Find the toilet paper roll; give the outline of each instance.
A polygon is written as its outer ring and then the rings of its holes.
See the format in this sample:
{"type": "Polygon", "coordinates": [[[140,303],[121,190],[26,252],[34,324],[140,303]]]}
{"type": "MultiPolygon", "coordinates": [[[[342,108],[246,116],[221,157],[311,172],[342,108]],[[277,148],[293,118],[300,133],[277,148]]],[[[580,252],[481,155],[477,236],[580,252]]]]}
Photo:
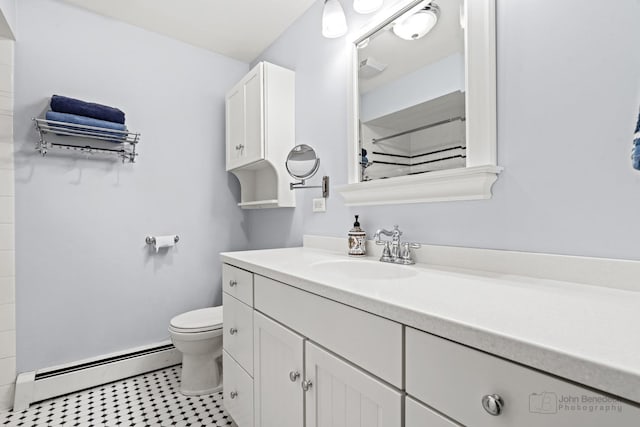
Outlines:
{"type": "Polygon", "coordinates": [[[167,235],[163,236],[155,236],[155,241],[154,245],[156,253],[162,248],[166,248],[175,246],[176,242],[176,235],[167,235]]]}

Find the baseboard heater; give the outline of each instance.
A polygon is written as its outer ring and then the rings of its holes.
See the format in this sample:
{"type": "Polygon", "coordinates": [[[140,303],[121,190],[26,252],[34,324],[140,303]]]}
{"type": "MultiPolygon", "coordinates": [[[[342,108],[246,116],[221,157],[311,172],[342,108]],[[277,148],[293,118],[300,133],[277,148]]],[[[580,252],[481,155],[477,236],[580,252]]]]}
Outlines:
{"type": "Polygon", "coordinates": [[[13,410],[18,411],[26,409],[33,403],[109,383],[181,363],[181,354],[169,341],[142,347],[63,365],[19,374],[16,381],[13,410]]]}

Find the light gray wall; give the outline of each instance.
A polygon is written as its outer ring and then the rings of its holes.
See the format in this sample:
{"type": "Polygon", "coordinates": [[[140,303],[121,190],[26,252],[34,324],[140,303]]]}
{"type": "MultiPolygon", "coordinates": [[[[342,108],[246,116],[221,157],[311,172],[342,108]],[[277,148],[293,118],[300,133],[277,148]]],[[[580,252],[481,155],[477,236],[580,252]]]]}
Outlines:
{"type": "MultiPolygon", "coordinates": [[[[640,259],[640,247],[635,227],[640,209],[640,173],[632,170],[630,158],[631,140],[640,100],[640,51],[637,44],[640,39],[640,1],[620,0],[606,11],[607,19],[602,19],[602,3],[595,0],[542,1],[538,0],[498,1],[497,23],[498,43],[498,136],[499,164],[506,168],[495,185],[493,199],[485,201],[457,202],[348,209],[334,191],[328,202],[328,213],[311,213],[310,200],[300,204],[293,215],[289,212],[255,212],[251,214],[251,246],[257,248],[300,243],[302,234],[345,235],[352,222],[351,214],[360,213],[362,226],[371,233],[377,228],[399,224],[408,240],[437,244],[619,258],[640,259]]],[[[334,40],[323,39],[320,33],[322,2],[318,2],[259,58],[296,69],[296,130],[298,141],[312,144],[323,158],[323,168],[331,177],[333,187],[346,183],[346,89],[347,51],[345,38],[334,40]]],[[[364,21],[351,12],[351,2],[343,1],[352,30],[364,21]]]]}
{"type": "Polygon", "coordinates": [[[242,212],[236,205],[239,189],[237,181],[224,170],[224,93],[249,70],[246,64],[69,6],[59,1],[21,0],[18,5],[20,36],[16,46],[15,90],[17,307],[18,372],[30,370],[157,342],[168,338],[167,328],[170,317],[187,310],[221,303],[219,252],[247,248],[247,235],[242,212]],[[43,158],[33,150],[37,136],[30,119],[42,113],[51,94],[62,94],[116,106],[125,110],[129,128],[142,133],[137,163],[129,164],[52,152],[43,158]],[[178,246],[163,254],[152,254],[143,241],[147,234],[174,234],[181,236],[178,246]]]}

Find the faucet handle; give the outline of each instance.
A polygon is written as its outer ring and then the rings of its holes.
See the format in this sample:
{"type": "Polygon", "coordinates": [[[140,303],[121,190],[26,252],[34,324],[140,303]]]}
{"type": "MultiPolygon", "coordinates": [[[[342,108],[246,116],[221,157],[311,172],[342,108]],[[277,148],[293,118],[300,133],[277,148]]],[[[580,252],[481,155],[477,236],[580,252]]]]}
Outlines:
{"type": "Polygon", "coordinates": [[[417,249],[422,246],[418,243],[412,243],[406,242],[401,244],[402,248],[400,258],[400,263],[408,265],[416,263],[412,257],[411,249],[417,249]]]}
{"type": "Polygon", "coordinates": [[[392,257],[391,252],[390,245],[388,241],[377,243],[384,245],[384,246],[380,260],[380,261],[385,262],[394,262],[394,258],[392,257]]]}

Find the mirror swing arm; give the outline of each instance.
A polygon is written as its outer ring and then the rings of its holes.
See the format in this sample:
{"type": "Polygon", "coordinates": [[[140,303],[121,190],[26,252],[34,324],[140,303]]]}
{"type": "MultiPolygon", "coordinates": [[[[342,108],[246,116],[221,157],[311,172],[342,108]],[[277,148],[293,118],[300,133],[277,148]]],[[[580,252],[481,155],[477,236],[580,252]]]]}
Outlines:
{"type": "Polygon", "coordinates": [[[329,177],[323,175],[321,185],[306,185],[306,180],[314,176],[318,171],[320,164],[320,159],[316,154],[314,149],[310,146],[306,144],[299,144],[292,148],[287,157],[285,164],[286,170],[291,177],[298,180],[298,182],[294,182],[289,185],[290,190],[317,188],[322,189],[322,198],[328,198],[329,194],[329,177]]]}
{"type": "Polygon", "coordinates": [[[347,206],[373,205],[465,200],[490,199],[492,195],[492,187],[503,168],[497,165],[496,51],[495,0],[466,0],[460,17],[464,29],[465,103],[465,124],[467,141],[466,158],[466,167],[433,171],[426,173],[366,181],[362,181],[362,168],[360,162],[360,113],[358,82],[358,44],[422,2],[415,0],[400,0],[394,6],[375,16],[370,24],[352,38],[350,45],[351,56],[348,89],[349,104],[348,113],[348,184],[335,188],[344,199],[347,206]]]}
{"type": "Polygon", "coordinates": [[[294,182],[290,183],[290,190],[302,189],[317,188],[322,188],[322,198],[329,198],[329,177],[323,175],[321,185],[312,185],[314,186],[305,185],[306,181],[304,179],[298,182],[294,182]]]}

